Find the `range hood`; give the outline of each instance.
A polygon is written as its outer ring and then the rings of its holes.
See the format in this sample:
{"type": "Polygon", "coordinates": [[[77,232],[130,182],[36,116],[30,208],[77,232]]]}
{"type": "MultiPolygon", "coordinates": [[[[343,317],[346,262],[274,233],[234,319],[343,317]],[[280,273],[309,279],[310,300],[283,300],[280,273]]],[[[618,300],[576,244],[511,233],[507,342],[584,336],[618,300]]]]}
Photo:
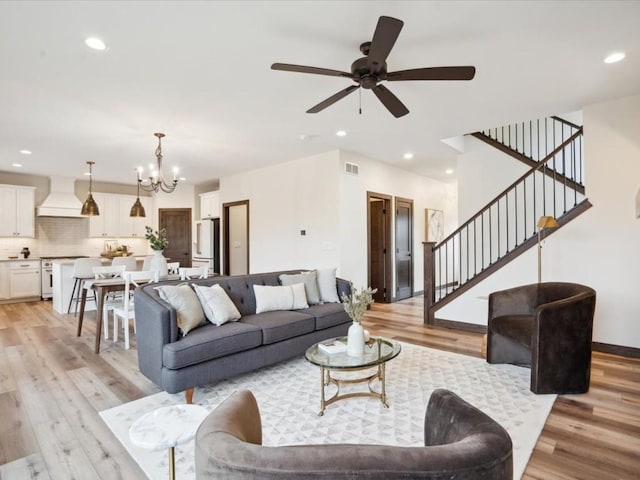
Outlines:
{"type": "Polygon", "coordinates": [[[82,207],[82,203],[76,196],[74,190],[75,179],[70,177],[56,177],[52,176],[50,179],[50,193],[37,209],[37,216],[61,217],[86,218],[80,214],[82,207]]]}

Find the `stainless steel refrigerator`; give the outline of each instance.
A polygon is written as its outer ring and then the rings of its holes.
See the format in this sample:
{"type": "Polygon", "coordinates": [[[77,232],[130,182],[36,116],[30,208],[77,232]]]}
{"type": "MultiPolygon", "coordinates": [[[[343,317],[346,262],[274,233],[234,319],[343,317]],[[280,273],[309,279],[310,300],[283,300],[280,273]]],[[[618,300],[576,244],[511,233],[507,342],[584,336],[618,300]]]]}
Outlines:
{"type": "Polygon", "coordinates": [[[195,267],[206,265],[209,269],[209,274],[220,274],[220,218],[210,218],[201,220],[196,222],[196,229],[192,261],[192,265],[195,267]]]}

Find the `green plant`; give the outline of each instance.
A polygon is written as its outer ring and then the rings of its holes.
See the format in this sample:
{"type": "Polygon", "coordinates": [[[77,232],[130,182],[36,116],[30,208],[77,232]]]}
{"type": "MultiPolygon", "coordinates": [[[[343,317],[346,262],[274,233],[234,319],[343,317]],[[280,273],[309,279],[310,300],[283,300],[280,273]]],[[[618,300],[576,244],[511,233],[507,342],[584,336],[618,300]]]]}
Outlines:
{"type": "Polygon", "coordinates": [[[146,231],[145,238],[149,240],[151,248],[154,250],[163,250],[167,248],[169,244],[167,237],[166,229],[164,228],[155,231],[149,226],[145,226],[146,231]]]}
{"type": "Polygon", "coordinates": [[[377,291],[377,289],[371,289],[371,287],[361,288],[359,291],[353,288],[353,284],[351,284],[351,293],[347,295],[343,293],[341,297],[344,309],[352,320],[357,323],[360,323],[364,314],[369,306],[374,303],[373,296],[377,291]]]}

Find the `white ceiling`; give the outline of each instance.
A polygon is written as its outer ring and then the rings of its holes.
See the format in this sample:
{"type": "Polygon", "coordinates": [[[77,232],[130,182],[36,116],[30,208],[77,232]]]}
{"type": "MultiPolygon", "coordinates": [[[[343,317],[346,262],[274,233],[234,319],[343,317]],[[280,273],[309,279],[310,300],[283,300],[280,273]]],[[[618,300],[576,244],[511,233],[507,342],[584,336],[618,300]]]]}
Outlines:
{"type": "Polygon", "coordinates": [[[134,183],[134,167],[155,162],[156,131],[164,132],[163,149],[165,170],[176,164],[189,183],[199,184],[233,173],[338,148],[343,148],[446,181],[445,168],[455,167],[455,152],[439,140],[512,121],[578,110],[584,105],[640,93],[640,2],[636,1],[491,1],[393,1],[123,2],[25,2],[1,1],[0,6],[0,171],[82,177],[87,159],[95,161],[94,178],[99,181],[134,183]],[[358,92],[317,114],[305,114],[307,109],[352,83],[348,79],[269,70],[274,61],[349,71],[350,64],[360,56],[359,44],[371,40],[379,15],[398,17],[406,23],[388,59],[388,71],[434,66],[475,65],[478,73],[471,82],[394,82],[387,85],[411,111],[399,120],[390,115],[370,91],[362,91],[362,114],[358,114],[358,92]],[[109,47],[103,52],[88,49],[83,42],[87,36],[100,36],[109,47]],[[617,50],[624,50],[628,57],[620,64],[604,65],[604,55],[617,50]],[[405,150],[416,153],[412,161],[402,159],[405,150]],[[339,128],[349,132],[343,139],[334,135],[339,128]],[[33,151],[31,156],[20,155],[21,148],[33,151]],[[23,169],[12,168],[14,162],[23,163],[23,169]]]}

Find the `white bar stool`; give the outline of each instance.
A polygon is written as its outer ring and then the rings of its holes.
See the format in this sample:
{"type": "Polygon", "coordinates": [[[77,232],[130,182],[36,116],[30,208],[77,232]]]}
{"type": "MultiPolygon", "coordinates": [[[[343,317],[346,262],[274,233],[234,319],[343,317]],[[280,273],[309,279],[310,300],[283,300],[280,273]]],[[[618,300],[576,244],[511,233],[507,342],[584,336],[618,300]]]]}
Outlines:
{"type": "MultiPolygon", "coordinates": [[[[102,266],[102,260],[98,257],[90,257],[88,258],[79,258],[74,261],[72,276],[75,280],[68,307],[67,313],[70,313],[72,303],[75,302],[74,315],[77,315],[77,310],[85,280],[94,279],[94,275],[93,268],[102,266]]],[[[93,299],[95,302],[95,294],[93,299]]]]}

